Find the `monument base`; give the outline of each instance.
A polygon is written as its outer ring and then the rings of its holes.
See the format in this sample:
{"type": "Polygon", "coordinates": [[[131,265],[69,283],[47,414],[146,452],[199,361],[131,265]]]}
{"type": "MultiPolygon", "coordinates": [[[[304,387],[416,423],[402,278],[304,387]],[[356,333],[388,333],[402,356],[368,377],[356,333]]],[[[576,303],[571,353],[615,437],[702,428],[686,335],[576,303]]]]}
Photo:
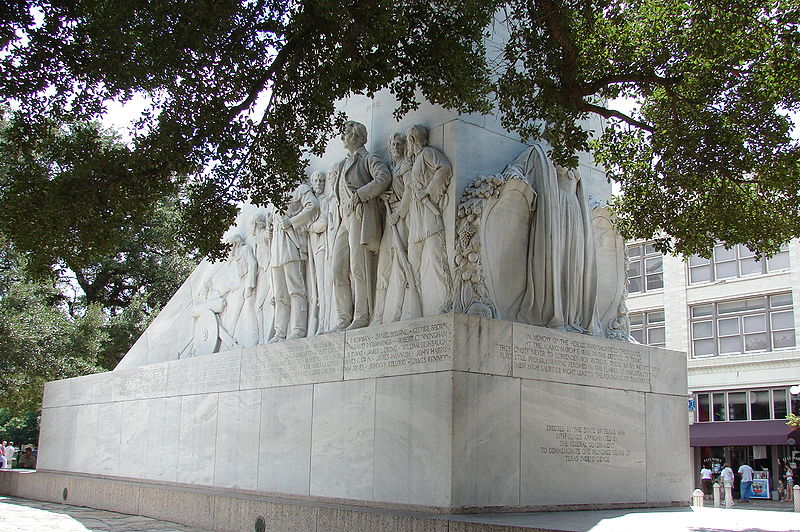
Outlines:
{"type": "Polygon", "coordinates": [[[345,504],[413,511],[452,513],[684,505],[691,493],[686,396],[686,365],[683,353],[473,316],[448,314],[48,383],[45,390],[39,460],[42,470],[136,480],[180,490],[196,487],[216,488],[250,496],[267,495],[307,502],[345,504]]]}
{"type": "MultiPolygon", "coordinates": [[[[569,532],[570,525],[557,518],[558,526],[553,528],[546,525],[554,519],[538,517],[475,514],[467,515],[443,515],[395,509],[346,505],[307,500],[264,496],[217,488],[201,488],[73,473],[60,473],[36,471],[0,470],[0,495],[18,497],[99,509],[169,521],[192,527],[221,532],[239,532],[243,530],[263,530],[273,532],[373,532],[377,530],[392,532],[424,531],[429,532],[521,532],[532,528],[541,532],[569,532]]],[[[667,506],[663,505],[600,504],[588,509],[603,510],[667,506]]],[[[559,510],[577,509],[561,506],[559,510]]],[[[587,530],[580,525],[573,530],[587,530]]]]}

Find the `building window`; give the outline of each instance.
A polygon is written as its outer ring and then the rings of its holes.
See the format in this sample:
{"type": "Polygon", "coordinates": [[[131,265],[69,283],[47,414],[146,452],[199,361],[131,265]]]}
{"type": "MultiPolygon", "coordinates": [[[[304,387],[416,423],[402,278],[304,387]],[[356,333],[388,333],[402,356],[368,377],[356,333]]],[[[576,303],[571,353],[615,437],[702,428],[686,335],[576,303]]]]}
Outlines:
{"type": "Polygon", "coordinates": [[[627,271],[628,285],[628,289],[629,293],[638,293],[656,290],[663,288],[663,255],[655,249],[652,242],[646,243],[628,245],[627,249],[629,260],[627,271]]]}
{"type": "Polygon", "coordinates": [[[641,344],[657,347],[665,347],[665,317],[663,309],[645,312],[636,312],[630,314],[630,335],[641,344]]]}
{"type": "Polygon", "coordinates": [[[788,409],[788,394],[785,388],[772,389],[736,390],[725,392],[711,392],[695,393],[696,413],[695,417],[698,422],[738,421],[755,420],[785,419],[788,409]]]}
{"type": "Polygon", "coordinates": [[[725,249],[724,245],[719,244],[714,247],[711,259],[706,259],[696,255],[691,256],[688,261],[689,275],[689,282],[692,284],[773,272],[789,268],[789,256],[788,249],[785,245],[781,247],[779,252],[769,259],[757,261],[753,252],[743,245],[739,244],[729,249],[725,249]]]}
{"type": "Polygon", "coordinates": [[[694,357],[734,354],[748,352],[767,351],[795,346],[794,320],[791,293],[780,294],[704,304],[690,307],[692,347],[694,357]]]}

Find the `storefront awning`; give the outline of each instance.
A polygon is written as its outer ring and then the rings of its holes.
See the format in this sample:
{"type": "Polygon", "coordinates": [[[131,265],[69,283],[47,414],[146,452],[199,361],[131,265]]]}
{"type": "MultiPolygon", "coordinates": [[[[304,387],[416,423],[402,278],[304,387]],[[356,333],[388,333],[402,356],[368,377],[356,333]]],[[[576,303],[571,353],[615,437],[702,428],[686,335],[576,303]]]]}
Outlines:
{"type": "Polygon", "coordinates": [[[714,422],[694,423],[690,425],[690,443],[691,447],[746,445],[786,445],[789,433],[794,429],[786,425],[784,420],[766,420],[762,421],[714,422]]]}

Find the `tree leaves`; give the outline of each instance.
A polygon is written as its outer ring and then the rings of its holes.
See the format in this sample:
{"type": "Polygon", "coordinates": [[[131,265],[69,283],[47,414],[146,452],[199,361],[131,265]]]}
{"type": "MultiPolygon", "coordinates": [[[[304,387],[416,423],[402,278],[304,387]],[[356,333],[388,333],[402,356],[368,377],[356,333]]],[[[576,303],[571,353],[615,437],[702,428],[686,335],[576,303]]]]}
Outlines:
{"type": "Polygon", "coordinates": [[[388,88],[399,99],[398,116],[417,107],[419,97],[462,112],[500,111],[503,125],[528,140],[544,138],[552,143],[554,160],[565,165],[577,164],[576,150],[593,150],[626,195],[616,206],[626,238],[660,237],[665,249],[684,253],[707,252],[715,239],[746,244],[756,252],[773,252],[781,241],[798,235],[798,146],[787,113],[800,110],[800,8],[791,0],[712,2],[696,0],[430,0],[297,0],[196,0],[62,1],[30,0],[0,11],[6,45],[0,59],[0,96],[20,113],[11,122],[27,124],[31,132],[20,137],[20,149],[52,152],[47,168],[28,165],[9,177],[0,193],[0,207],[11,206],[7,219],[21,220],[36,207],[34,198],[75,209],[56,222],[39,216],[25,249],[42,255],[33,262],[45,265],[47,257],[73,255],[87,260],[132,218],[161,198],[178,196],[181,202],[180,238],[190,249],[215,257],[224,251],[220,239],[242,200],[279,203],[305,175],[306,155],[320,152],[342,123],[332,104],[338,99],[388,88]],[[79,135],[62,131],[66,151],[54,149],[53,123],[77,124],[99,118],[108,99],[124,100],[139,92],[154,101],[130,147],[100,142],[85,135],[84,165],[78,162],[79,135]],[[609,101],[623,96],[639,103],[632,113],[606,107],[609,101]],[[504,50],[500,57],[486,56],[486,28],[493,28],[492,46],[504,50]],[[597,114],[608,121],[603,133],[587,126],[597,114]],[[55,178],[65,164],[70,179],[55,178]],[[87,213],[84,224],[75,212],[87,213]]]}

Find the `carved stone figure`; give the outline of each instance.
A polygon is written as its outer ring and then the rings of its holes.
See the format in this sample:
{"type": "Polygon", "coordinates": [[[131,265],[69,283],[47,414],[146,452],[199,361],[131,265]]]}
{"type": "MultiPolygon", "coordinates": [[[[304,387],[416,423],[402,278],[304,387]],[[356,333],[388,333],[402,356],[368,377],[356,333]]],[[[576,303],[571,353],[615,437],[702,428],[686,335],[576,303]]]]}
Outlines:
{"type": "Polygon", "coordinates": [[[226,305],[225,299],[213,286],[212,276],[210,274],[202,283],[198,294],[192,307],[193,329],[191,347],[179,354],[179,358],[183,358],[209,354],[219,352],[223,346],[230,347],[237,344],[231,334],[221,326],[220,315],[224,312],[226,305]]]}
{"type": "Polygon", "coordinates": [[[412,166],[412,161],[406,154],[406,137],[400,133],[396,133],[390,137],[388,148],[391,158],[389,166],[392,176],[391,186],[381,195],[386,211],[387,219],[378,256],[375,305],[372,324],[387,323],[422,315],[416,290],[412,290],[415,281],[407,255],[408,233],[405,216],[400,216],[398,209],[405,190],[406,180],[412,166]]]}
{"type": "Polygon", "coordinates": [[[258,266],[252,247],[246,243],[245,239],[240,233],[234,233],[228,239],[231,249],[228,264],[221,270],[227,279],[224,290],[220,290],[224,295],[226,302],[226,307],[221,317],[222,326],[233,336],[238,346],[247,347],[257,345],[259,340],[259,328],[255,304],[256,296],[255,292],[258,266]]]}
{"type": "Polygon", "coordinates": [[[499,319],[514,320],[519,313],[520,306],[527,287],[527,268],[519,258],[527,256],[531,223],[531,214],[535,209],[536,197],[525,175],[513,166],[502,172],[488,176],[478,176],[464,190],[456,212],[456,223],[454,293],[454,311],[499,319]]]}
{"type": "Polygon", "coordinates": [[[372,278],[374,254],[379,248],[382,234],[382,213],[379,197],[391,184],[391,175],[386,164],[377,156],[366,151],[367,129],[362,123],[347,121],[341,137],[345,148],[349,154],[342,164],[333,189],[338,201],[341,221],[334,241],[333,266],[334,295],[338,319],[336,329],[355,329],[368,325],[370,320],[374,282],[372,278]]]}
{"type": "Polygon", "coordinates": [[[596,317],[597,276],[590,206],[578,172],[573,169],[555,167],[550,163],[541,146],[530,147],[512,163],[521,167],[523,173],[528,176],[537,196],[537,204],[532,223],[528,256],[528,287],[519,315],[520,321],[570,331],[595,334],[601,334],[596,317]]]}
{"type": "Polygon", "coordinates": [[[452,177],[451,165],[446,156],[438,150],[428,146],[428,129],[421,125],[414,125],[406,131],[408,153],[413,163],[408,176],[403,197],[397,209],[397,217],[406,219],[408,227],[408,258],[415,277],[415,288],[421,304],[421,316],[429,316],[451,311],[452,302],[452,284],[446,249],[442,211],[445,204],[447,187],[452,177]]]}
{"type": "Polygon", "coordinates": [[[258,268],[255,305],[257,314],[259,318],[259,343],[264,343],[272,337],[273,331],[274,308],[271,302],[272,298],[271,260],[272,214],[271,210],[267,212],[259,212],[251,218],[251,245],[254,251],[258,268]]]}
{"type": "Polygon", "coordinates": [[[308,250],[308,230],[310,222],[316,217],[318,210],[318,202],[311,189],[307,184],[302,184],[293,191],[285,216],[277,211],[273,218],[273,233],[271,254],[272,278],[275,306],[275,334],[271,341],[275,341],[305,337],[307,332],[308,305],[304,271],[308,250]]]}
{"type": "Polygon", "coordinates": [[[311,176],[312,189],[319,204],[318,215],[310,224],[309,233],[309,241],[308,268],[309,274],[308,283],[310,290],[310,310],[308,335],[312,336],[326,330],[327,326],[328,305],[329,295],[326,289],[326,282],[329,277],[326,257],[328,249],[328,206],[330,195],[325,193],[326,176],[324,172],[316,171],[311,176]]]}

